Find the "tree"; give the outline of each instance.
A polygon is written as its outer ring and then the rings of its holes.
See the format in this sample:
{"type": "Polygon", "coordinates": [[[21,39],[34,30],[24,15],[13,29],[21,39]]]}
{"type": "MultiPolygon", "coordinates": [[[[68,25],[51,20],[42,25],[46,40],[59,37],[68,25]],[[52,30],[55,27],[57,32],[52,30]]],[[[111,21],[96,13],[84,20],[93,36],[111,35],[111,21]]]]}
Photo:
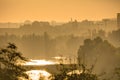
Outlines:
{"type": "Polygon", "coordinates": [[[120,33],[120,29],[113,31],[112,32],[108,34],[108,39],[114,46],[119,47],[120,47],[120,36],[119,38],[120,33]]]}
{"type": "Polygon", "coordinates": [[[67,67],[62,63],[60,63],[59,68],[60,73],[58,74],[53,75],[52,79],[53,78],[52,80],[98,80],[98,76],[97,75],[92,73],[92,70],[94,66],[93,66],[89,69],[88,70],[84,64],[74,64],[74,65],[70,63],[69,67],[67,67]]]}
{"type": "Polygon", "coordinates": [[[115,74],[117,75],[117,79],[120,80],[120,66],[119,68],[115,68],[115,74]]]}
{"type": "MultiPolygon", "coordinates": [[[[94,72],[99,75],[99,74],[106,73],[104,72],[108,73],[104,75],[105,79],[106,78],[112,77],[110,76],[113,75],[113,72],[112,72],[117,65],[118,67],[119,61],[117,60],[119,60],[116,52],[119,51],[115,48],[117,47],[115,47],[108,42],[107,40],[103,40],[99,37],[98,37],[94,39],[93,40],[89,39],[84,40],[84,44],[81,46],[80,47],[78,51],[78,60],[79,64],[83,64],[88,66],[86,67],[91,67],[92,64],[95,64],[95,66],[93,70],[93,72],[94,72]]],[[[101,77],[103,78],[103,76],[101,77]]]]}
{"type": "Polygon", "coordinates": [[[8,46],[5,48],[0,49],[0,66],[1,64],[0,73],[0,80],[17,80],[19,76],[20,77],[23,77],[27,78],[28,77],[27,74],[23,73],[27,70],[23,69],[19,64],[18,66],[18,61],[26,61],[28,60],[24,57],[23,57],[21,53],[17,51],[17,48],[15,44],[13,43],[8,43],[8,46]]]}

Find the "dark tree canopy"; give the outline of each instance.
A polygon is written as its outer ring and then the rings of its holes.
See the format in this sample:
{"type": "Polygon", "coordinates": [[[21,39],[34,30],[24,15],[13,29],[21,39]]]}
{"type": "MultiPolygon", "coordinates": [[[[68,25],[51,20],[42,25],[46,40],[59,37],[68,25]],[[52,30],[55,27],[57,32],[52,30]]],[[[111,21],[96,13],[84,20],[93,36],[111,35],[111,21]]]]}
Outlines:
{"type": "Polygon", "coordinates": [[[7,45],[6,48],[4,48],[0,49],[0,66],[1,64],[0,69],[0,80],[17,80],[19,76],[20,77],[24,77],[27,78],[27,75],[23,72],[27,71],[21,67],[21,66],[17,64],[19,60],[20,61],[24,61],[28,60],[24,57],[23,57],[21,53],[17,51],[17,49],[16,45],[12,43],[8,43],[8,47],[7,45]]]}

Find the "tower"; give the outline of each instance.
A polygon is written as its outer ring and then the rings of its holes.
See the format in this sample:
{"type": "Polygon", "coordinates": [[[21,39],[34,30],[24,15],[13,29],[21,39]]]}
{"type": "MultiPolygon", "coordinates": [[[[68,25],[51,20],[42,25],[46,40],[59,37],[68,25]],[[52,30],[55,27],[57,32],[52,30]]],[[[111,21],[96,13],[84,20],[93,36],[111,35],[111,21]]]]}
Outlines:
{"type": "Polygon", "coordinates": [[[117,26],[120,30],[120,13],[117,13],[117,26]]]}

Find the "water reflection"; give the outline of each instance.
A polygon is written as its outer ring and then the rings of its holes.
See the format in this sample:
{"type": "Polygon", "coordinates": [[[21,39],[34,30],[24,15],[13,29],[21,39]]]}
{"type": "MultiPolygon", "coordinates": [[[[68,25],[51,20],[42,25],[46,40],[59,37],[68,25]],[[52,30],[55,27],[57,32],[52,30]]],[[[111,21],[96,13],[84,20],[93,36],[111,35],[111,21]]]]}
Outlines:
{"type": "MultiPolygon", "coordinates": [[[[29,77],[29,80],[49,80],[49,78],[51,74],[44,70],[29,70],[31,71],[27,71],[26,73],[29,77]]],[[[38,65],[42,66],[45,65],[49,65],[58,64],[58,61],[54,61],[42,60],[32,60],[31,58],[31,60],[20,64],[24,65],[28,65],[26,66],[32,65],[36,65],[34,66],[38,65]]],[[[26,80],[22,78],[22,79],[19,80],[26,80]]],[[[58,56],[57,58],[59,59],[58,56]]],[[[60,57],[60,59],[61,59],[61,58],[60,57]]]]}
{"type": "Polygon", "coordinates": [[[53,61],[41,60],[31,60],[29,61],[24,63],[23,65],[47,65],[54,64],[58,64],[54,61],[53,63],[53,61]]]}
{"type": "Polygon", "coordinates": [[[84,71],[80,70],[74,70],[69,72],[68,71],[67,75],[78,74],[80,74],[84,71]]]}
{"type": "Polygon", "coordinates": [[[48,79],[51,74],[46,71],[42,70],[31,70],[26,72],[29,76],[29,80],[41,80],[39,79],[44,80],[42,79],[46,80],[50,80],[48,79]]]}
{"type": "MultiPolygon", "coordinates": [[[[26,73],[29,77],[29,79],[25,79],[21,77],[21,78],[18,79],[21,80],[52,80],[50,78],[51,74],[44,70],[29,70],[31,71],[27,71],[26,73]]],[[[81,71],[79,70],[74,70],[72,71],[67,73],[67,75],[77,74],[81,74],[82,73],[82,69],[81,71]]],[[[66,79],[65,78],[65,80],[66,80],[66,79]]]]}
{"type": "MultiPolygon", "coordinates": [[[[31,71],[27,71],[26,73],[29,77],[29,80],[50,80],[48,78],[51,74],[44,70],[29,70],[31,71]]],[[[25,65],[29,65],[27,66],[32,65],[42,65],[40,66],[45,65],[58,64],[54,61],[40,60],[31,60],[22,64],[25,65]]],[[[22,80],[24,80],[23,78],[22,80]]]]}

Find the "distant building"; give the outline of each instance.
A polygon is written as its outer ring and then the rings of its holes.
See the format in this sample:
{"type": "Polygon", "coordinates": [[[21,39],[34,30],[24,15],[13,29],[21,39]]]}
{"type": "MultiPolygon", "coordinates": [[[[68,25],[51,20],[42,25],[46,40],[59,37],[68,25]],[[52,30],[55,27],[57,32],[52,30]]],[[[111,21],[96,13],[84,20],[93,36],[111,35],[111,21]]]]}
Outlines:
{"type": "Polygon", "coordinates": [[[31,24],[33,23],[29,20],[27,20],[23,22],[25,23],[23,24],[31,24]]]}
{"type": "Polygon", "coordinates": [[[120,13],[117,13],[117,25],[119,29],[120,27],[120,13]]]}

